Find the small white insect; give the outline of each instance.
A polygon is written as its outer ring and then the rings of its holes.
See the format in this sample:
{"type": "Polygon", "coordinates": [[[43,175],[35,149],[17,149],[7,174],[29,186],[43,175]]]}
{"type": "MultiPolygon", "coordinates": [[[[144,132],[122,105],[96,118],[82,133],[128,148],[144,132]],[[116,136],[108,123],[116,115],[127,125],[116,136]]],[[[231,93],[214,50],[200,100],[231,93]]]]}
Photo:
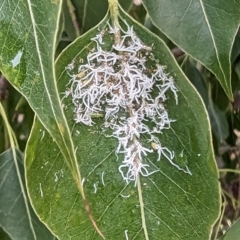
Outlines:
{"type": "Polygon", "coordinates": [[[128,230],[126,230],[124,231],[126,239],[126,240],[130,239],[128,237],[128,230]]]}
{"type": "Polygon", "coordinates": [[[179,155],[182,159],[183,156],[184,148],[179,155]]]}
{"type": "Polygon", "coordinates": [[[42,136],[40,140],[42,140],[44,138],[45,134],[45,130],[42,131],[42,136]]]}
{"type": "Polygon", "coordinates": [[[104,180],[104,176],[105,172],[102,172],[101,177],[102,182],[103,186],[106,186],[104,180]]]}
{"type": "Polygon", "coordinates": [[[77,146],[74,151],[75,155],[76,155],[78,148],[77,146]]]}
{"type": "Polygon", "coordinates": [[[125,195],[121,194],[119,195],[122,196],[124,198],[129,198],[130,197],[130,193],[129,195],[125,195]]]}
{"type": "Polygon", "coordinates": [[[82,187],[85,181],[85,178],[83,178],[81,183],[82,187]]]}
{"type": "Polygon", "coordinates": [[[41,183],[39,183],[40,196],[43,197],[43,194],[42,187],[41,183]]]}
{"type": "Polygon", "coordinates": [[[59,178],[58,177],[58,172],[56,172],[54,173],[55,177],[55,180],[53,181],[57,182],[59,178]]]}
{"type": "Polygon", "coordinates": [[[98,180],[97,182],[93,184],[94,188],[94,194],[98,193],[97,192],[97,189],[99,182],[98,180]]]}

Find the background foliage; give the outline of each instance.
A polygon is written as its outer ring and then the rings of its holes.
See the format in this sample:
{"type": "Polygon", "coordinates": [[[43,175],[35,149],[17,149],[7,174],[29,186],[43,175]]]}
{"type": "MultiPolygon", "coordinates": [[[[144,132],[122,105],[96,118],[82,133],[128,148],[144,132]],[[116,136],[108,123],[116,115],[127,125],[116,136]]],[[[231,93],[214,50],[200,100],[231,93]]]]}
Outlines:
{"type": "MultiPolygon", "coordinates": [[[[98,220],[107,208],[111,212],[99,222],[108,239],[123,239],[129,233],[123,231],[131,226],[128,239],[143,239],[139,209],[134,208],[138,203],[139,189],[123,184],[116,173],[117,166],[114,153],[116,143],[99,135],[100,118],[94,128],[76,127],[71,118],[71,111],[64,112],[60,102],[67,80],[64,68],[90,40],[98,31],[98,24],[106,15],[108,7],[107,0],[101,1],[90,0],[86,1],[63,0],[62,6],[59,1],[40,1],[28,0],[24,3],[15,0],[0,2],[0,69],[2,73],[0,80],[0,97],[2,109],[0,113],[0,183],[0,239],[56,239],[55,235],[60,239],[99,239],[86,212],[81,199],[86,195],[93,214],[98,220]],[[83,176],[89,178],[84,191],[79,184],[78,189],[72,180],[81,181],[77,163],[83,176]],[[107,168],[110,174],[105,176],[106,190],[101,185],[102,171],[107,168]],[[93,195],[93,184],[99,182],[98,195],[93,195]],[[94,170],[94,177],[91,168],[101,161],[105,163],[94,170]],[[133,196],[129,201],[120,194],[133,196]],[[76,130],[81,132],[84,137],[80,139],[76,130]],[[86,161],[91,151],[91,161],[86,161]],[[25,155],[25,170],[22,164],[25,155]],[[28,200],[25,181],[30,198],[28,200]],[[75,146],[82,146],[76,152],[75,146]],[[126,216],[130,219],[127,223],[126,216]]],[[[174,171],[166,164],[161,162],[161,169],[165,170],[155,177],[144,179],[143,186],[149,186],[142,195],[146,200],[147,223],[152,225],[149,229],[150,239],[177,239],[189,239],[184,234],[191,234],[190,239],[207,239],[212,232],[211,239],[236,239],[239,224],[240,206],[240,172],[239,165],[240,118],[239,114],[240,102],[240,65],[239,61],[240,43],[238,28],[240,21],[240,1],[232,0],[230,4],[225,1],[193,1],[145,0],[139,6],[131,1],[119,0],[120,5],[135,21],[120,13],[133,24],[139,36],[149,45],[154,42],[160,63],[168,66],[169,71],[176,74],[180,91],[181,105],[175,106],[173,101],[169,103],[169,111],[179,120],[173,133],[165,135],[165,141],[176,147],[176,155],[182,154],[179,142],[186,140],[186,151],[190,151],[184,160],[190,164],[196,173],[192,178],[174,171]],[[218,172],[222,191],[222,213],[216,225],[212,226],[219,212],[219,199],[218,172]],[[177,224],[185,221],[186,230],[177,224]],[[153,33],[160,37],[165,44],[152,35],[153,33]],[[205,108],[208,114],[211,128],[210,130],[205,108]],[[138,23],[145,26],[148,30],[142,29],[138,23]],[[185,79],[186,74],[192,85],[185,79]],[[187,206],[190,200],[193,206],[187,206]],[[196,209],[202,209],[201,215],[196,209]],[[181,217],[173,219],[175,214],[181,217]],[[215,163],[219,169],[217,174],[215,163]],[[215,158],[213,159],[212,144],[215,158]],[[202,157],[197,158],[201,151],[202,157]],[[236,221],[233,227],[228,227],[236,221]]]]}

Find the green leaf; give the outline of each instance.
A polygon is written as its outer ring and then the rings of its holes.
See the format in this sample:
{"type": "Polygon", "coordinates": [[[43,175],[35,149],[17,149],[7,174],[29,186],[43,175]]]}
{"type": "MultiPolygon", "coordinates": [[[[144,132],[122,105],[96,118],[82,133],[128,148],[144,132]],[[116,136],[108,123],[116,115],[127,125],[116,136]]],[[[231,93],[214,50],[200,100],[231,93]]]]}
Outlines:
{"type": "Polygon", "coordinates": [[[79,184],[80,179],[80,175],[68,126],[61,107],[56,85],[54,67],[54,56],[56,45],[57,30],[61,7],[61,1],[48,1],[28,0],[24,3],[16,0],[11,2],[5,1],[1,4],[0,19],[0,68],[3,74],[20,93],[23,94],[40,120],[59,146],[66,161],[72,173],[80,192],[84,196],[83,190],[79,184]],[[15,7],[14,11],[11,9],[15,7]]]}
{"type": "Polygon", "coordinates": [[[207,68],[215,74],[229,98],[233,101],[233,97],[231,89],[231,71],[230,62],[231,50],[240,20],[240,2],[236,0],[229,2],[222,0],[217,1],[213,0],[195,0],[191,1],[185,0],[180,1],[158,0],[143,0],[143,2],[153,23],[177,45],[194,58],[201,62],[207,68]]]}
{"type": "MultiPolygon", "coordinates": [[[[167,47],[159,38],[130,18],[121,9],[120,14],[121,18],[120,23],[122,27],[126,28],[123,18],[131,26],[142,42],[148,46],[152,46],[155,58],[159,60],[159,64],[166,66],[166,71],[174,77],[178,92],[179,105],[176,105],[174,94],[167,94],[166,108],[171,119],[175,119],[170,128],[159,135],[162,144],[175,152],[174,162],[182,166],[187,165],[193,175],[187,174],[171,165],[167,159],[162,156],[161,161],[157,161],[157,153],[150,154],[142,160],[158,171],[147,177],[139,176],[137,187],[132,182],[126,184],[118,169],[123,159],[123,155],[116,156],[115,152],[119,142],[102,129],[105,120],[100,116],[94,116],[95,125],[89,126],[74,123],[73,116],[74,107],[70,98],[66,98],[62,95],[65,112],[75,145],[83,179],[82,183],[86,194],[86,212],[79,195],[71,181],[71,176],[58,147],[54,141],[47,133],[41,124],[37,119],[34,125],[26,153],[27,182],[30,196],[35,209],[41,218],[54,233],[61,239],[100,239],[87,216],[90,212],[89,206],[93,217],[106,239],[160,239],[164,240],[175,239],[208,239],[211,232],[212,226],[218,216],[220,207],[220,199],[218,175],[214,159],[207,115],[202,101],[179,67],[167,47]]],[[[56,63],[56,69],[59,92],[68,92],[71,87],[69,74],[66,69],[69,65],[74,66],[76,71],[81,64],[85,64],[87,55],[97,44],[90,39],[97,35],[101,29],[105,29],[109,20],[108,15],[100,24],[73,42],[59,57],[56,63]]],[[[114,39],[112,35],[105,34],[102,47],[111,51],[114,39]]],[[[145,139],[145,134],[140,141],[145,139]]],[[[150,143],[144,142],[149,147],[150,143]]]]}
{"type": "Polygon", "coordinates": [[[231,226],[227,232],[221,237],[217,240],[235,240],[239,239],[240,233],[240,218],[238,218],[231,226]]]}
{"type": "Polygon", "coordinates": [[[0,196],[1,194],[0,203],[0,226],[9,236],[13,240],[26,240],[45,239],[49,240],[55,238],[42,222],[38,218],[32,209],[26,195],[25,181],[24,178],[23,157],[20,151],[16,151],[17,155],[17,159],[14,160],[13,154],[11,150],[8,150],[1,154],[0,155],[0,196]]]}
{"type": "Polygon", "coordinates": [[[183,69],[187,76],[191,81],[194,86],[195,86],[202,98],[204,102],[209,115],[210,120],[212,129],[214,134],[219,142],[221,143],[222,142],[228,137],[229,133],[228,128],[228,124],[225,113],[219,109],[213,101],[212,96],[212,89],[210,83],[207,84],[203,77],[197,69],[192,63],[190,59],[188,58],[183,64],[183,69]]]}

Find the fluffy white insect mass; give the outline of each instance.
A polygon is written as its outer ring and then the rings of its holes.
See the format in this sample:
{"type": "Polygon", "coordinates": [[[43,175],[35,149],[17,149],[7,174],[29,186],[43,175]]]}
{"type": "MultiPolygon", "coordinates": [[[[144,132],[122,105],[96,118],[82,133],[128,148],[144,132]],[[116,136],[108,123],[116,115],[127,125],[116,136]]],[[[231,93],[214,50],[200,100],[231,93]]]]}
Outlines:
{"type": "Polygon", "coordinates": [[[171,124],[174,120],[170,119],[163,103],[167,100],[166,92],[171,90],[175,98],[176,104],[178,104],[178,99],[177,90],[172,76],[165,72],[165,68],[159,64],[152,52],[152,48],[142,43],[135,33],[132,26],[130,27],[126,22],[127,30],[121,29],[121,41],[116,44],[113,43],[110,50],[104,44],[105,36],[113,36],[117,33],[110,25],[104,30],[99,32],[92,40],[96,43],[95,47],[90,51],[85,62],[79,66],[76,74],[72,63],[65,68],[71,78],[70,82],[71,86],[65,93],[65,98],[70,96],[74,105],[74,118],[76,123],[82,123],[89,126],[94,125],[94,120],[93,116],[103,116],[105,120],[103,129],[110,129],[113,137],[118,140],[118,146],[116,149],[116,156],[123,155],[123,160],[119,167],[119,171],[126,182],[133,181],[137,182],[137,175],[148,176],[156,171],[149,172],[149,165],[143,160],[147,155],[155,151],[158,153],[158,162],[162,155],[173,165],[184,172],[191,174],[188,168],[182,169],[173,162],[174,152],[162,146],[158,137],[164,129],[169,129],[171,124]],[[140,138],[144,136],[149,144],[143,144],[140,138]]]}

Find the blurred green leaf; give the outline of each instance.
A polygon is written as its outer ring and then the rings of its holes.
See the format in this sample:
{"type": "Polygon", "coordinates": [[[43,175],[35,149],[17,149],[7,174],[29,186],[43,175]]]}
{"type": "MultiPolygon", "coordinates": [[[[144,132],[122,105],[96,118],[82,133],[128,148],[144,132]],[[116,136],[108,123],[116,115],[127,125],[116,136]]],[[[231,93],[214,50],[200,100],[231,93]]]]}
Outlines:
{"type": "Polygon", "coordinates": [[[18,140],[20,150],[24,151],[26,146],[27,141],[29,137],[33,122],[34,117],[34,113],[27,102],[26,102],[23,108],[20,108],[19,111],[15,112],[15,113],[12,118],[12,123],[14,131],[18,140]]]}
{"type": "Polygon", "coordinates": [[[144,26],[150,30],[152,32],[158,36],[167,44],[169,41],[169,39],[154,25],[151,20],[149,16],[147,15],[145,19],[145,21],[144,26]]]}
{"type": "Polygon", "coordinates": [[[213,101],[211,92],[212,90],[210,83],[206,84],[206,82],[196,67],[192,64],[190,59],[188,57],[184,62],[182,67],[187,76],[192,83],[198,91],[202,98],[204,102],[209,115],[213,132],[217,139],[220,143],[224,141],[228,136],[229,135],[228,124],[226,116],[224,112],[219,109],[213,101]]]}
{"type": "MultiPolygon", "coordinates": [[[[235,64],[233,74],[234,83],[233,81],[234,91],[234,98],[233,107],[234,111],[239,112],[240,106],[240,90],[239,92],[240,86],[240,61],[237,61],[235,64]]],[[[239,129],[239,126],[238,127],[239,129]]]]}
{"type": "Polygon", "coordinates": [[[233,45],[232,50],[231,58],[231,62],[232,64],[236,61],[240,54],[240,39],[239,35],[236,35],[233,45]]]}
{"type": "Polygon", "coordinates": [[[123,9],[127,12],[129,11],[133,4],[133,1],[131,0],[118,0],[119,3],[123,9]]]}
{"type": "Polygon", "coordinates": [[[191,1],[187,0],[178,1],[168,0],[143,0],[144,5],[146,8],[150,17],[155,25],[170,39],[183,50],[199,61],[211,71],[215,74],[229,98],[233,101],[233,97],[231,89],[231,66],[230,61],[231,51],[234,40],[240,21],[240,2],[237,0],[233,0],[230,2],[223,0],[216,1],[214,0],[195,0],[191,1]]]}
{"type": "Polygon", "coordinates": [[[69,38],[69,40],[73,41],[74,39],[80,35],[80,27],[78,22],[78,18],[79,16],[77,14],[76,9],[73,4],[72,1],[73,0],[63,0],[63,4],[62,9],[64,17],[64,29],[67,34],[69,38]]]}
{"type": "Polygon", "coordinates": [[[196,67],[196,63],[194,60],[187,56],[182,64],[182,68],[190,81],[198,91],[198,92],[201,96],[206,106],[208,105],[208,88],[206,83],[202,76],[196,67]]]}
{"type": "Polygon", "coordinates": [[[11,240],[11,239],[7,233],[0,227],[0,239],[3,240],[11,240]]]}
{"type": "Polygon", "coordinates": [[[33,110],[30,107],[28,103],[24,97],[13,87],[9,84],[8,91],[9,91],[9,95],[7,99],[3,102],[4,107],[5,105],[5,110],[6,114],[8,117],[9,124],[10,124],[15,134],[18,141],[20,151],[24,151],[25,149],[26,143],[30,133],[33,122],[34,114],[33,110]]]}
{"type": "MultiPolygon", "coordinates": [[[[208,239],[211,232],[211,227],[218,216],[220,207],[220,200],[218,175],[213,154],[209,124],[204,106],[196,91],[188,81],[184,75],[166,46],[159,38],[130,18],[121,11],[121,18],[125,19],[134,30],[139,38],[148,46],[153,46],[153,53],[161,65],[167,66],[166,71],[174,77],[178,90],[179,104],[176,105],[173,93],[169,93],[166,107],[171,119],[176,119],[169,130],[165,130],[159,136],[163,145],[175,151],[175,162],[183,166],[187,165],[192,173],[192,176],[176,169],[163,156],[160,162],[157,161],[157,153],[148,155],[143,161],[159,171],[147,177],[140,176],[142,191],[132,183],[126,184],[118,170],[120,164],[123,159],[121,155],[116,159],[115,153],[118,143],[114,138],[109,137],[101,130],[105,119],[96,118],[94,126],[86,126],[82,124],[76,124],[73,118],[73,107],[70,99],[63,99],[65,112],[75,145],[81,171],[84,180],[83,185],[92,214],[99,227],[107,239],[140,239],[160,239],[164,240],[175,239],[198,240],[208,239]],[[143,228],[147,229],[148,237],[144,236],[143,228]],[[211,198],[208,197],[211,191],[211,198]]],[[[56,144],[38,120],[36,120],[28,144],[26,155],[27,182],[30,196],[35,209],[41,218],[54,233],[61,239],[101,239],[91,225],[79,195],[72,182],[70,173],[56,144]]],[[[77,67],[85,63],[87,55],[96,45],[91,39],[99,33],[99,29],[104,29],[109,19],[107,16],[100,24],[75,41],[64,50],[57,60],[56,69],[59,92],[64,93],[71,78],[65,69],[70,63],[77,67]]],[[[113,42],[111,36],[104,40],[104,48],[111,49],[113,42]]],[[[126,27],[121,19],[122,28],[126,27]]]]}
{"type": "Polygon", "coordinates": [[[212,130],[216,137],[219,142],[222,143],[226,140],[229,134],[228,125],[227,119],[225,113],[218,108],[213,102],[210,95],[209,96],[209,102],[207,108],[209,115],[211,123],[212,130]]]}
{"type": "Polygon", "coordinates": [[[231,226],[227,232],[221,237],[217,240],[238,240],[240,235],[240,218],[238,218],[231,226]]]}
{"type": "Polygon", "coordinates": [[[0,220],[0,227],[3,228],[12,240],[45,240],[56,239],[41,221],[38,218],[32,209],[26,195],[25,181],[24,178],[23,157],[20,151],[16,150],[17,156],[17,166],[15,165],[15,161],[11,150],[8,150],[1,154],[0,155],[0,220]],[[21,192],[23,188],[25,193],[21,192]],[[19,177],[21,177],[21,181],[19,181],[19,177]]]}
{"type": "MultiPolygon", "coordinates": [[[[64,2],[64,14],[66,21],[65,30],[68,34],[71,40],[76,39],[74,38],[80,35],[76,34],[76,29],[80,30],[81,34],[84,33],[90,29],[95,26],[103,19],[107,12],[108,6],[108,0],[103,0],[99,1],[93,0],[63,0],[64,2]]],[[[130,8],[133,2],[132,0],[119,0],[119,2],[124,9],[127,10],[130,8]]]]}
{"type": "Polygon", "coordinates": [[[134,18],[137,22],[142,24],[144,25],[146,17],[146,11],[142,4],[138,5],[133,4],[130,10],[129,11],[129,15],[134,18]]]}

